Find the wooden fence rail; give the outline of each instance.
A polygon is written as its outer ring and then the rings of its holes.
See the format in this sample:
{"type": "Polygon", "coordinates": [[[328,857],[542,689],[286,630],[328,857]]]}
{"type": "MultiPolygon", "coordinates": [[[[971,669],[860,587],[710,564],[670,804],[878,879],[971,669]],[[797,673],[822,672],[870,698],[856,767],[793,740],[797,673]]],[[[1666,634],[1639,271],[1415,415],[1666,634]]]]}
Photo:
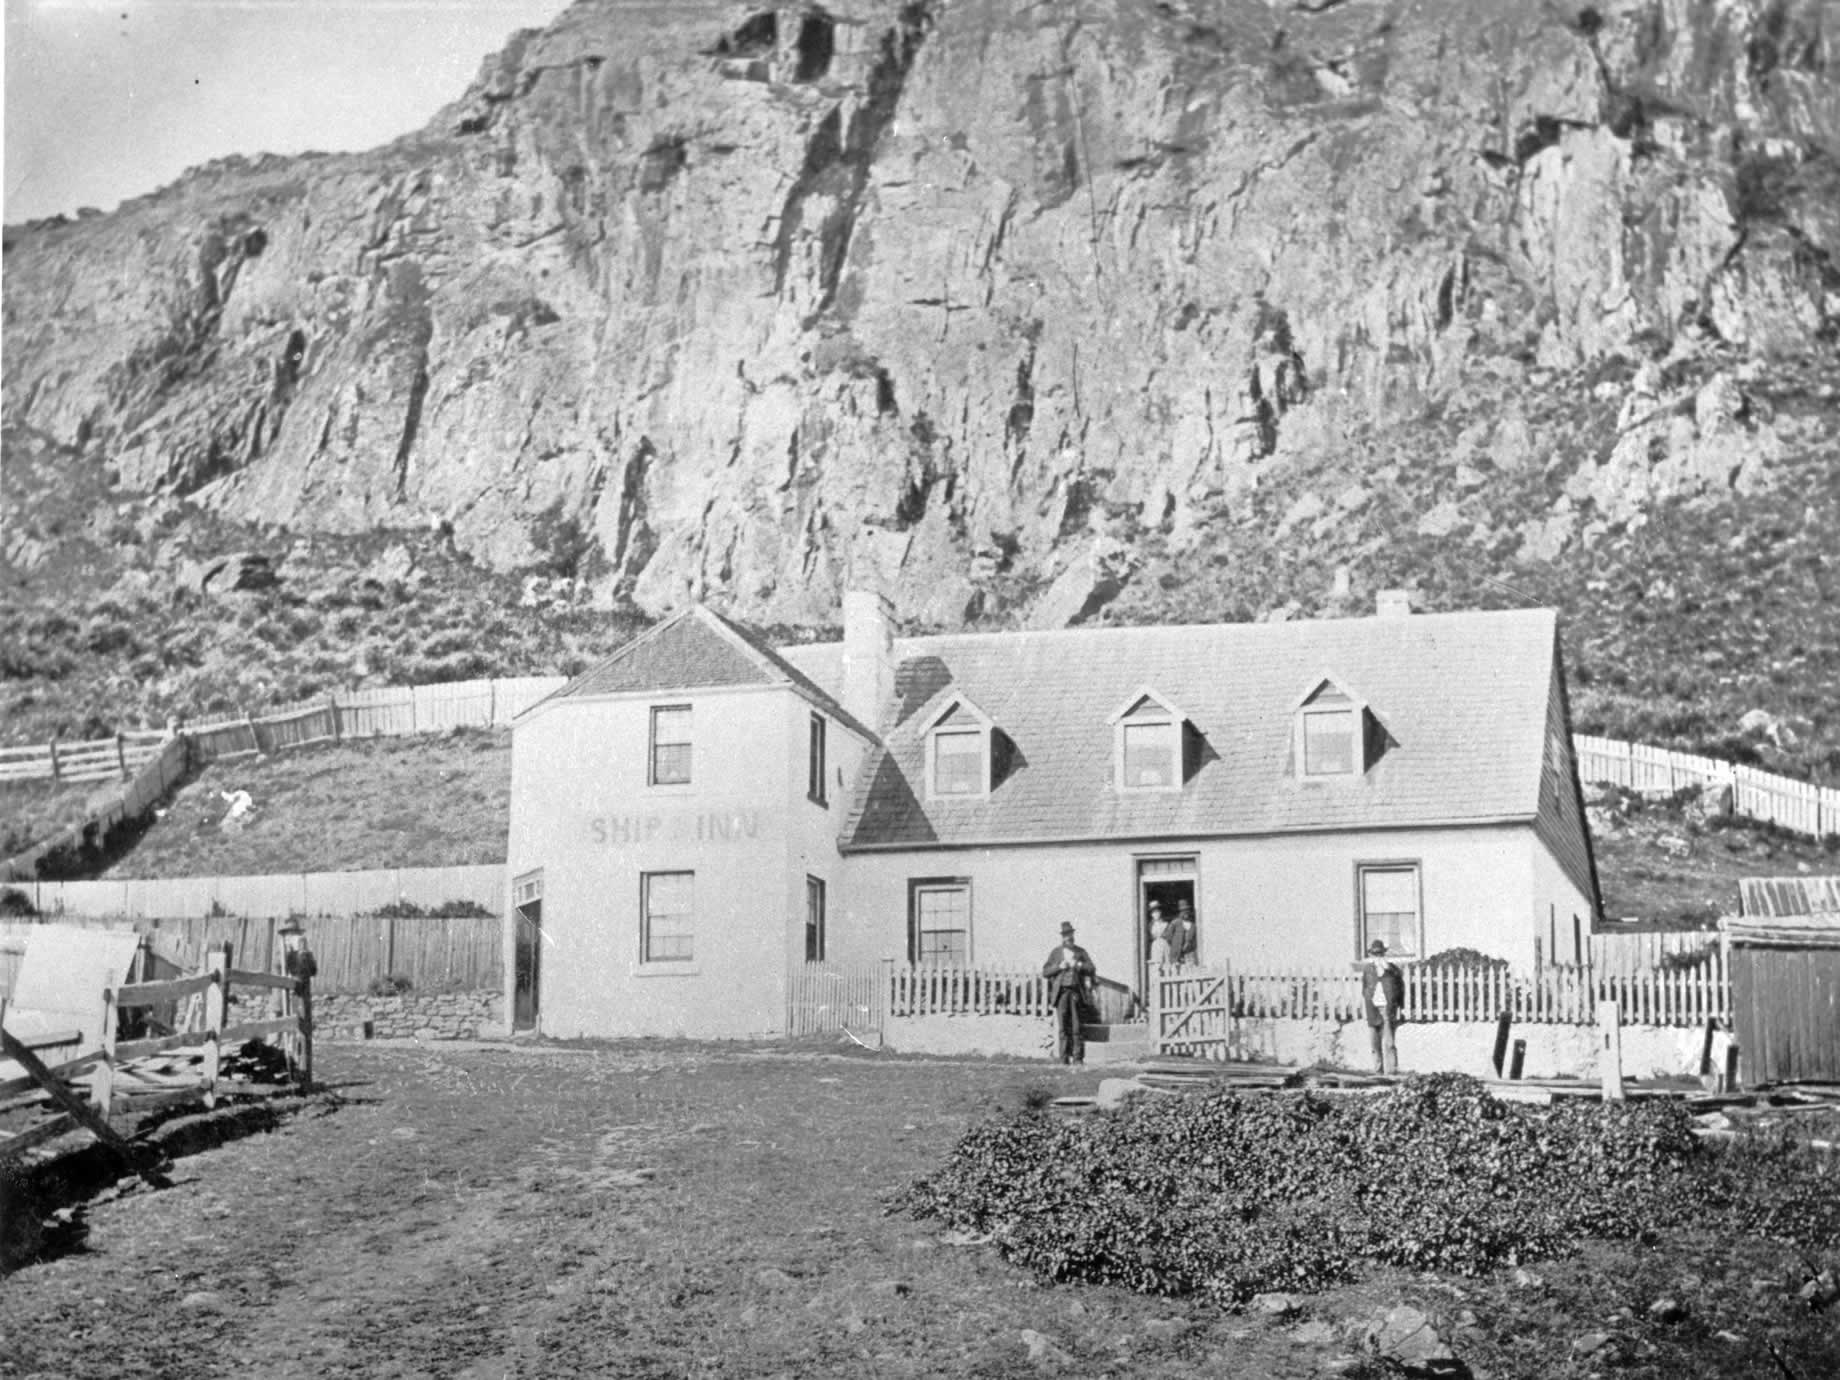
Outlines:
{"type": "Polygon", "coordinates": [[[46,1065],[38,1053],[49,1041],[34,1041],[0,1030],[0,1054],[21,1070],[0,1082],[0,1112],[38,1112],[27,1124],[0,1133],[0,1162],[76,1129],[86,1129],[133,1159],[137,1149],[110,1125],[110,1117],[196,1104],[216,1105],[225,1053],[248,1041],[280,1038],[287,1045],[296,1079],[304,1086],[311,1083],[313,1026],[311,983],[271,973],[231,968],[229,946],[213,946],[194,976],[127,984],[103,993],[101,1047],[55,1065],[46,1065]],[[157,1033],[125,1041],[119,1038],[122,1014],[154,1011],[171,1018],[152,1022],[157,1033]],[[236,988],[252,993],[264,1011],[278,999],[284,1014],[232,1019],[236,988]],[[196,1020],[178,1014],[196,1012],[196,1020]]]}

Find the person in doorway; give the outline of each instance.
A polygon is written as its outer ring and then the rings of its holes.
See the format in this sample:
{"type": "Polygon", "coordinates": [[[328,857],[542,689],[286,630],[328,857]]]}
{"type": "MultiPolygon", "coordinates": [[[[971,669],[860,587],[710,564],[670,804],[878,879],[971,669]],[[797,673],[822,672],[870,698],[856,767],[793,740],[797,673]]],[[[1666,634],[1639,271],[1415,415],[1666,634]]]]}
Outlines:
{"type": "Polygon", "coordinates": [[[1056,1056],[1062,1064],[1084,1064],[1083,1010],[1096,976],[1096,967],[1087,951],[1075,942],[1075,930],[1070,922],[1060,926],[1060,942],[1050,953],[1041,971],[1049,983],[1049,992],[1054,1011],[1056,1038],[1056,1056]]]}
{"type": "Polygon", "coordinates": [[[1172,963],[1184,965],[1194,962],[1196,950],[1196,925],[1191,905],[1187,900],[1177,902],[1177,913],[1170,926],[1169,937],[1172,963]]]}
{"type": "Polygon", "coordinates": [[[1169,937],[1170,923],[1163,915],[1159,903],[1152,901],[1149,908],[1148,930],[1150,941],[1148,952],[1148,960],[1152,967],[1160,967],[1172,962],[1172,951],[1169,937]]]}
{"type": "Polygon", "coordinates": [[[1377,939],[1370,943],[1362,974],[1363,1005],[1369,1027],[1376,1070],[1389,1075],[1397,1072],[1396,1030],[1404,1003],[1404,981],[1399,966],[1388,959],[1386,945],[1377,939]]]}

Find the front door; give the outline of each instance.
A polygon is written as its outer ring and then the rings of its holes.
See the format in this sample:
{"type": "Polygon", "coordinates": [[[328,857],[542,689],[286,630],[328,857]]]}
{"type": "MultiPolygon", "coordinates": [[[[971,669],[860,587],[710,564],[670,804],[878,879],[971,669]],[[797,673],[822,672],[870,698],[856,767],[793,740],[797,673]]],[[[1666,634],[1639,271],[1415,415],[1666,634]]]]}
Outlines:
{"type": "Polygon", "coordinates": [[[1196,856],[1191,855],[1147,857],[1137,859],[1137,937],[1139,990],[1145,1003],[1149,1001],[1148,982],[1149,958],[1152,939],[1150,932],[1151,904],[1156,903],[1164,920],[1171,921],[1184,912],[1194,928],[1189,962],[1201,962],[1196,856]]]}
{"type": "Polygon", "coordinates": [[[514,958],[514,992],[512,1030],[533,1030],[537,1029],[541,950],[543,938],[541,923],[542,895],[542,876],[540,871],[522,876],[515,881],[513,890],[515,923],[514,958]]]}

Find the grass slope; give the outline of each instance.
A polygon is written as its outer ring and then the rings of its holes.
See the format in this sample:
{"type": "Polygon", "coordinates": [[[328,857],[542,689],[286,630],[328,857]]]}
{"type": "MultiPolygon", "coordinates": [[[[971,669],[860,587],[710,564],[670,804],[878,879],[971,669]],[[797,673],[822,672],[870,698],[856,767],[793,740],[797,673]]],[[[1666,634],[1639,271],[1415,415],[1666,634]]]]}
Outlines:
{"type": "Polygon", "coordinates": [[[311,747],[263,758],[215,762],[179,790],[133,849],[114,863],[104,876],[169,877],[450,866],[504,861],[509,813],[510,768],[509,731],[464,730],[443,734],[311,747]],[[221,828],[226,806],[222,793],[242,789],[250,792],[255,806],[240,831],[221,828]]]}

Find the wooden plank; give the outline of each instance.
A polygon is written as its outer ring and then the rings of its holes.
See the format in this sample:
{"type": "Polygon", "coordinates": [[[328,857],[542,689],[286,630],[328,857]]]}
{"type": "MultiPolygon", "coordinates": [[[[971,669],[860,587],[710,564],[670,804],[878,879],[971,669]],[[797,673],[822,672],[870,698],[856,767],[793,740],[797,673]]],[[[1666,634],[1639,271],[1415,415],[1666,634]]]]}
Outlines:
{"type": "Polygon", "coordinates": [[[126,1156],[132,1156],[132,1147],[108,1123],[106,1119],[57,1079],[35,1054],[0,1028],[0,1049],[22,1066],[28,1074],[86,1129],[90,1130],[97,1138],[126,1156]]]}
{"type": "Polygon", "coordinates": [[[149,1093],[124,1095],[121,1099],[124,1111],[132,1112],[137,1114],[168,1107],[203,1104],[206,1090],[201,1080],[196,1087],[149,1093]]]}
{"type": "Polygon", "coordinates": [[[117,1060],[123,1062],[177,1049],[201,1048],[208,1043],[209,1035],[203,1031],[189,1031],[168,1036],[123,1043],[117,1046],[117,1060]]]}
{"type": "Polygon", "coordinates": [[[221,1039],[226,1042],[239,1042],[276,1035],[299,1033],[299,1017],[287,1017],[242,1023],[222,1031],[221,1039]]]}
{"type": "MultiPolygon", "coordinates": [[[[54,1078],[67,1079],[92,1067],[101,1057],[100,1051],[92,1051],[77,1058],[49,1067],[49,1072],[54,1078]]],[[[0,1082],[0,1099],[9,1098],[39,1085],[36,1079],[29,1077],[19,1077],[0,1082]]]]}
{"type": "Polygon", "coordinates": [[[296,986],[295,979],[283,975],[235,969],[229,969],[225,975],[232,986],[248,986],[292,992],[296,986]]]}
{"type": "Polygon", "coordinates": [[[1620,1033],[1620,1010],[1616,1001],[1599,1001],[1596,1009],[1601,1041],[1599,1056],[1603,1101],[1624,1101],[1625,1095],[1622,1067],[1620,1033]]]}
{"type": "Polygon", "coordinates": [[[62,1113],[37,1123],[22,1131],[9,1134],[0,1133],[0,1158],[17,1155],[37,1145],[50,1141],[77,1129],[77,1122],[70,1115],[62,1113]]]}
{"type": "Polygon", "coordinates": [[[217,974],[206,974],[196,977],[126,985],[116,990],[115,999],[119,1006],[147,1006],[174,1002],[207,990],[220,980],[217,974]]]}

